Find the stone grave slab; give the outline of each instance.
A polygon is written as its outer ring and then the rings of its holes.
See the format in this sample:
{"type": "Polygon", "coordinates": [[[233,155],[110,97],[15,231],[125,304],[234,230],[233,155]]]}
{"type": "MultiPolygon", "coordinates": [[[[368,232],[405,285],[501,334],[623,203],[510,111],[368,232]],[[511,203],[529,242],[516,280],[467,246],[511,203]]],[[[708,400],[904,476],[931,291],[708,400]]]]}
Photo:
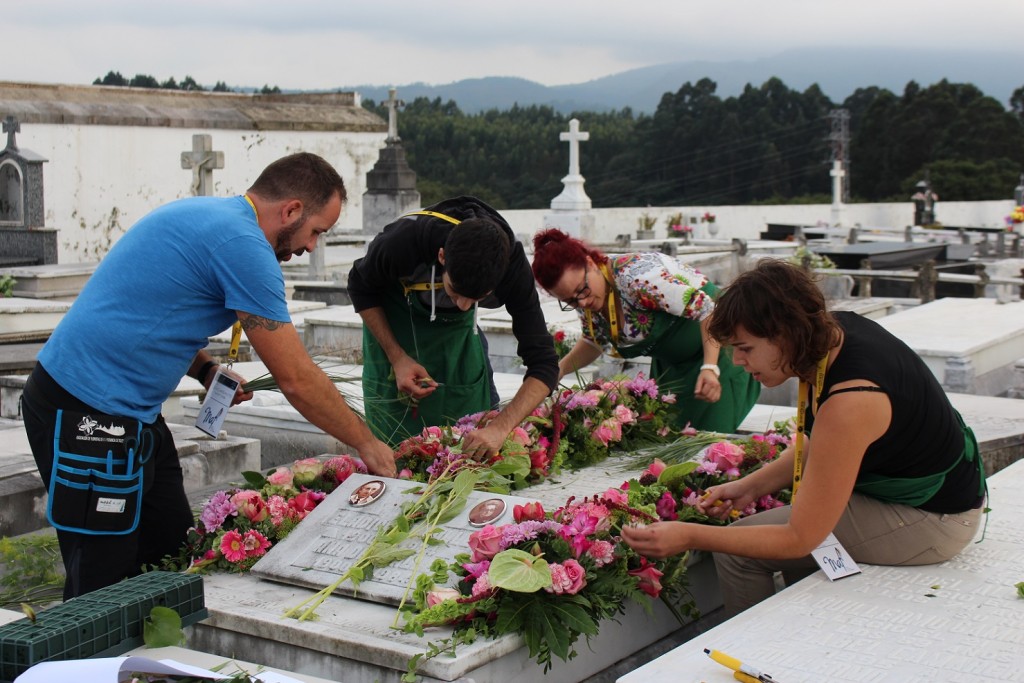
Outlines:
{"type": "MultiPolygon", "coordinates": [[[[317,506],[301,524],[253,567],[251,574],[270,580],[319,590],[331,584],[346,572],[371,544],[378,528],[387,527],[397,516],[403,503],[414,501],[417,496],[410,491],[423,486],[411,481],[355,473],[317,506]]],[[[457,553],[467,551],[469,535],[488,524],[500,525],[513,522],[513,506],[528,503],[533,499],[473,491],[469,495],[465,508],[434,536],[444,544],[427,547],[421,559],[415,555],[374,571],[372,577],[364,581],[355,589],[348,581],[335,592],[375,602],[399,605],[417,575],[428,571],[432,562],[439,558],[451,561],[457,553]]],[[[422,543],[409,541],[400,546],[419,552],[422,543]]]]}
{"type": "Polygon", "coordinates": [[[48,338],[70,307],[70,303],[57,301],[40,300],[18,296],[16,297],[0,297],[0,343],[42,341],[48,338]]]}
{"type": "Polygon", "coordinates": [[[906,343],[919,354],[947,391],[995,396],[1005,394],[1011,387],[1014,363],[1024,356],[1024,301],[1001,303],[993,299],[943,298],[881,318],[878,323],[906,343]]]}
{"type": "Polygon", "coordinates": [[[21,298],[44,300],[63,300],[70,301],[76,298],[99,264],[93,261],[84,263],[56,264],[17,267],[0,269],[0,274],[10,275],[16,280],[13,295],[21,298]]]}
{"type": "Polygon", "coordinates": [[[317,349],[319,354],[340,355],[354,351],[361,351],[363,320],[355,311],[353,305],[331,306],[304,315],[303,338],[306,349],[317,349]]]}

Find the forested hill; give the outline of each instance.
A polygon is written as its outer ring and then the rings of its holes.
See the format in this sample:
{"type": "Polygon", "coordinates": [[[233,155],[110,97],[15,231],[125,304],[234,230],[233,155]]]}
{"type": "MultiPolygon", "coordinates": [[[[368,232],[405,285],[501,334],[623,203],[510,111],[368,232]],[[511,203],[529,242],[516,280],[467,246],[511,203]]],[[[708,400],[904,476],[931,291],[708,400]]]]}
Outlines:
{"type": "MultiPolygon", "coordinates": [[[[474,194],[498,208],[545,208],[560,191],[568,160],[567,146],[558,139],[574,116],[591,137],[579,147],[581,171],[594,206],[674,206],[768,202],[830,201],[830,114],[839,107],[849,110],[849,176],[853,201],[906,201],[926,173],[942,200],[1010,199],[1024,167],[1024,85],[1010,95],[1010,109],[972,84],[942,81],[925,87],[911,80],[895,91],[875,86],[859,88],[843,100],[833,100],[815,85],[799,90],[774,77],[758,85],[747,85],[740,94],[723,96],[708,78],[663,92],[653,114],[636,113],[631,109],[561,113],[549,106],[518,106],[469,114],[459,101],[401,95],[406,104],[399,116],[399,132],[425,204],[459,194],[474,194]]],[[[363,105],[387,119],[386,107],[367,99],[363,105]]]]}
{"type": "MultiPolygon", "coordinates": [[[[490,109],[507,109],[513,106],[545,105],[565,114],[574,110],[609,111],[629,107],[638,113],[653,113],[665,92],[674,92],[685,82],[696,82],[705,77],[717,83],[719,96],[739,95],[749,83],[756,86],[775,76],[798,91],[817,84],[823,93],[840,102],[858,89],[874,86],[899,92],[909,80],[927,86],[945,79],[952,82],[971,83],[985,94],[1006,103],[1014,90],[1024,84],[1024,76],[1018,67],[1024,56],[1002,51],[977,52],[958,49],[938,50],[913,50],[821,47],[792,49],[769,58],[745,61],[687,61],[640,68],[578,84],[550,86],[519,78],[495,77],[464,80],[442,85],[416,83],[397,86],[399,97],[407,101],[422,97],[456,101],[464,112],[473,113],[490,109]]],[[[387,98],[388,86],[348,84],[339,89],[358,91],[365,97],[379,101],[387,98]]]]}

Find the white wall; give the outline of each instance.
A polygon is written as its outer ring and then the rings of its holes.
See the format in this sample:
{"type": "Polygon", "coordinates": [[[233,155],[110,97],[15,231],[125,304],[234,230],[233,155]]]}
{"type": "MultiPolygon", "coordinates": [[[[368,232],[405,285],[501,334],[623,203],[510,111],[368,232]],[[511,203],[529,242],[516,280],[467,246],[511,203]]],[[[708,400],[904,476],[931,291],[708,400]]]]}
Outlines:
{"type": "MultiPolygon", "coordinates": [[[[714,213],[719,230],[717,239],[756,239],[768,223],[811,225],[828,224],[831,216],[831,204],[807,205],[706,206],[698,207],[640,207],[591,210],[596,220],[594,242],[611,244],[617,235],[628,233],[635,239],[639,218],[645,213],[657,218],[655,237],[666,237],[666,217],[680,212],[687,216],[701,216],[706,212],[714,213]]],[[[943,224],[952,226],[989,227],[1003,226],[1005,218],[1013,207],[1013,200],[969,202],[940,202],[935,205],[936,217],[943,224]]],[[[909,200],[904,203],[849,204],[844,207],[842,225],[850,227],[857,224],[864,228],[881,227],[902,229],[913,221],[914,206],[909,200]]],[[[517,233],[531,235],[545,227],[544,218],[552,211],[545,210],[511,210],[502,212],[517,233]]],[[[708,237],[706,225],[697,223],[694,235],[699,238],[708,237]]]]}
{"type": "Polygon", "coordinates": [[[192,134],[211,133],[214,150],[224,152],[225,168],[213,172],[215,196],[229,196],[243,193],[270,162],[297,151],[314,152],[331,162],[345,181],[349,197],[337,229],[360,231],[365,175],[373,166],[384,141],[385,133],[223,130],[89,125],[26,124],[18,137],[19,148],[31,150],[49,160],[43,166],[46,227],[58,228],[59,263],[96,262],[136,220],[163,203],[191,195],[192,171],[180,168],[180,153],[192,148],[192,134]]]}

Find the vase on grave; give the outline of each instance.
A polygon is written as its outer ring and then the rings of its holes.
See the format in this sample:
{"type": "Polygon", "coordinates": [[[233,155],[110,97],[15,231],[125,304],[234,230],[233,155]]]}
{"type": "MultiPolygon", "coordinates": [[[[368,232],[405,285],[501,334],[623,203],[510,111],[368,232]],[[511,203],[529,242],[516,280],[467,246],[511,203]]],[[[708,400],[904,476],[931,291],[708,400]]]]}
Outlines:
{"type": "Polygon", "coordinates": [[[654,239],[655,234],[654,230],[646,229],[638,229],[636,232],[637,237],[635,238],[638,240],[645,240],[654,239]]]}

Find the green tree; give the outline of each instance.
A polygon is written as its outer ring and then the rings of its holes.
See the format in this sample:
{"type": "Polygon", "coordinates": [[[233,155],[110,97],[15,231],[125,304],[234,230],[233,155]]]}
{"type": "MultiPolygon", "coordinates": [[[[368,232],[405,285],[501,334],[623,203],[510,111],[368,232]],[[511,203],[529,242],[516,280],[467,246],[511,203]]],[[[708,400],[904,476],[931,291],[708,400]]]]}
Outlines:
{"type": "Polygon", "coordinates": [[[181,90],[190,91],[205,91],[205,89],[200,85],[190,76],[186,75],[179,86],[181,90]]]}
{"type": "Polygon", "coordinates": [[[265,84],[259,92],[263,95],[280,94],[282,90],[277,86],[270,87],[270,86],[265,84]]]}
{"type": "Polygon", "coordinates": [[[128,80],[118,72],[114,71],[109,71],[102,79],[98,78],[93,81],[93,85],[125,86],[129,84],[128,80]]]}
{"type": "Polygon", "coordinates": [[[230,92],[231,90],[224,81],[217,81],[212,89],[213,92],[230,92]]]}
{"type": "Polygon", "coordinates": [[[160,88],[160,83],[153,76],[142,74],[136,74],[129,83],[130,87],[153,88],[160,88]]]}

